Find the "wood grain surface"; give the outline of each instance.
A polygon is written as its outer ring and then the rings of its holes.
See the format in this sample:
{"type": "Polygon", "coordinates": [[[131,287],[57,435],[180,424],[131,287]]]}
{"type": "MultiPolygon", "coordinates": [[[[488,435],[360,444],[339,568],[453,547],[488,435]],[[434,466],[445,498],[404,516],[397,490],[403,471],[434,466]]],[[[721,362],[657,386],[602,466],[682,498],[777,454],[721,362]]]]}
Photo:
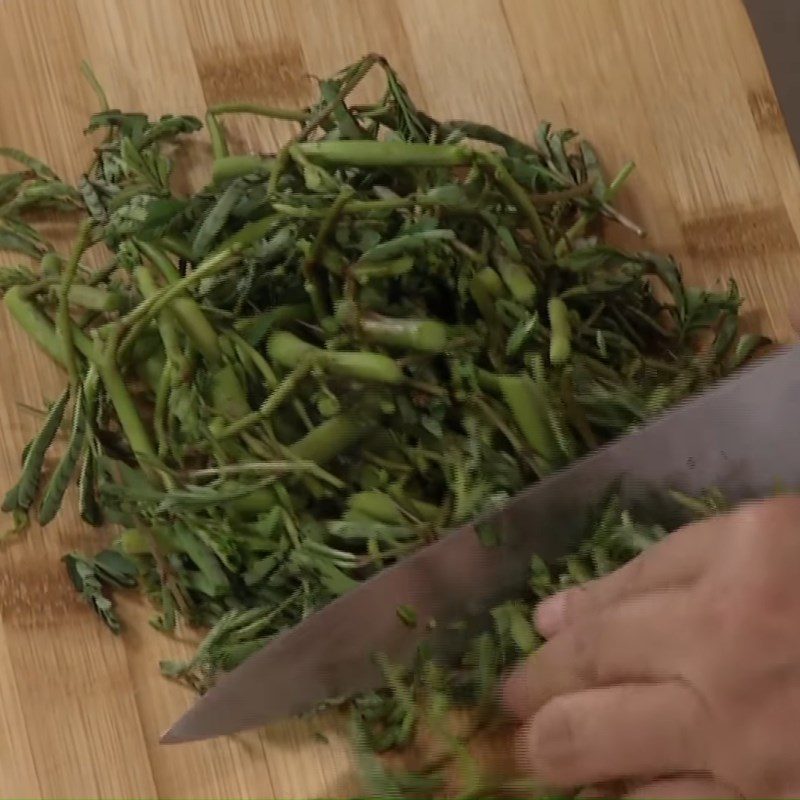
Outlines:
{"type": "MultiPolygon", "coordinates": [[[[800,300],[800,172],[750,23],[737,0],[0,0],[0,144],[21,146],[47,160],[61,173],[75,178],[86,161],[91,143],[80,134],[96,102],[79,71],[80,59],[89,58],[115,106],[158,114],[169,111],[201,114],[207,103],[237,99],[298,106],[312,97],[311,75],[326,75],[371,50],[383,53],[395,64],[420,104],[436,116],[480,118],[528,138],[540,119],[576,128],[595,143],[611,171],[631,157],[639,167],[621,202],[649,231],[648,247],[670,251],[682,261],[690,278],[708,285],[733,275],[747,299],[748,324],[784,341],[791,337],[787,311],[800,300]]],[[[102,537],[88,532],[71,510],[44,533],[36,528],[0,549],[0,797],[294,797],[347,796],[357,788],[340,721],[334,718],[315,723],[285,722],[263,732],[205,744],[160,748],[157,734],[191,703],[190,694],[160,677],[157,662],[187,649],[148,627],[148,612],[133,597],[122,601],[127,633],[114,638],[72,591],[59,559],[68,549],[96,547],[102,537]],[[317,729],[330,735],[327,745],[312,735],[317,729]]],[[[20,449],[38,423],[26,406],[41,407],[61,383],[55,367],[39,356],[3,313],[0,317],[0,487],[4,489],[17,474],[20,449]]],[[[271,149],[288,129],[247,120],[232,129],[238,148],[271,149]]],[[[197,183],[206,175],[204,165],[193,166],[189,179],[197,183]]]]}

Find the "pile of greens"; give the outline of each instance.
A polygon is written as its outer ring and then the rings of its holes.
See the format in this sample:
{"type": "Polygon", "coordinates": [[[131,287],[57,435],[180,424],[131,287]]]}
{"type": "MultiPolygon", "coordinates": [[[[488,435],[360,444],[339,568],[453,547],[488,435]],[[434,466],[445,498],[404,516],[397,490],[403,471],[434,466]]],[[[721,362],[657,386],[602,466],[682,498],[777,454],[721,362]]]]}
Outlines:
{"type": "MultiPolygon", "coordinates": [[[[195,117],[168,115],[156,120],[109,107],[102,89],[86,68],[103,109],[91,118],[86,132],[98,136],[93,159],[75,186],[26,152],[0,147],[20,168],[0,176],[0,248],[26,256],[26,262],[0,271],[5,307],[43,350],[66,369],[65,386],[23,454],[21,477],[2,502],[21,530],[31,517],[46,525],[56,516],[70,482],[78,483],[82,519],[91,525],[116,524],[115,538],[98,555],[69,554],[65,561],[74,584],[115,632],[120,628],[108,587],[139,585],[158,610],[153,625],[170,632],[179,621],[212,630],[191,661],[161,664],[164,672],[203,690],[274,635],[387,565],[740,365],[762,340],[738,333],[739,296],[735,283],[718,292],[685,287],[677,263],[664,255],[619,250],[603,239],[606,224],[638,228],[612,205],[633,165],[608,179],[593,148],[570,131],[541,124],[530,144],[474,121],[438,122],[417,108],[385,59],[371,55],[318,84],[319,99],[307,108],[287,110],[232,103],[210,108],[205,118],[214,156],[207,185],[190,195],[178,194],[171,183],[176,147],[202,127],[195,117]],[[232,113],[293,120],[298,132],[275,154],[230,154],[223,122],[232,113]],[[76,230],[70,252],[58,253],[44,235],[43,215],[64,217],[76,230]],[[385,74],[386,90],[373,104],[352,105],[347,98],[373,67],[385,74]],[[62,430],[67,441],[54,467],[45,459],[62,430]]],[[[418,688],[432,698],[484,697],[501,664],[535,646],[523,598],[495,611],[495,630],[477,639],[462,668],[451,675],[424,657],[411,673],[391,668],[390,692],[359,699],[361,740],[380,750],[410,741],[419,725],[418,688]]],[[[599,529],[612,538],[569,564],[574,578],[587,557],[595,570],[629,556],[648,535],[620,539],[618,508],[599,529]]],[[[538,564],[534,587],[550,586],[538,564]]],[[[433,700],[435,718],[449,703],[433,700]]]]}

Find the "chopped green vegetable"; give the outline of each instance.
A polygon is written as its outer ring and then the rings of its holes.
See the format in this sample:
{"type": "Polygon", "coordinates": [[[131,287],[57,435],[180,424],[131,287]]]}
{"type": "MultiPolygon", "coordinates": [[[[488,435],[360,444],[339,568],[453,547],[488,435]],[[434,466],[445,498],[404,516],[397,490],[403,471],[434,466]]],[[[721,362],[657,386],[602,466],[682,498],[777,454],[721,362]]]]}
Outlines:
{"type": "MultiPolygon", "coordinates": [[[[592,147],[545,123],[530,145],[482,123],[437,121],[418,109],[386,60],[372,54],[320,83],[320,98],[305,109],[274,109],[233,102],[214,107],[205,115],[213,152],[206,185],[185,197],[172,188],[173,150],[202,127],[195,117],[168,115],[157,120],[109,107],[95,75],[83,68],[103,108],[89,120],[88,133],[103,133],[84,175],[73,188],[35,157],[6,147],[0,153],[22,166],[0,177],[0,247],[31,263],[0,269],[0,291],[13,318],[66,373],[64,389],[26,451],[20,480],[2,502],[20,530],[31,514],[45,524],[56,516],[71,481],[78,482],[82,518],[94,526],[108,521],[124,531],[95,558],[72,553],[64,559],[75,587],[115,632],[121,627],[106,591],[136,582],[159,610],[152,625],[168,632],[180,623],[210,630],[195,656],[184,663],[164,662],[161,671],[202,691],[278,633],[402,557],[502,503],[520,489],[739,366],[764,340],[738,331],[739,290],[705,291],[684,286],[677,263],[656,253],[622,251],[602,241],[604,220],[637,228],[611,206],[632,165],[608,180],[592,147]],[[277,154],[233,153],[220,117],[243,113],[294,121],[299,131],[277,154]],[[57,253],[37,226],[43,209],[76,226],[71,252],[57,253]],[[385,91],[372,103],[353,105],[348,97],[372,68],[385,74],[385,91]],[[67,447],[44,483],[45,457],[61,432],[67,447]]],[[[661,535],[660,529],[637,525],[611,504],[584,546],[563,565],[558,580],[535,562],[529,592],[496,609],[490,626],[464,648],[462,669],[449,670],[422,652],[411,671],[382,662],[390,689],[356,699],[358,740],[378,751],[412,741],[422,720],[437,733],[452,759],[466,765],[465,740],[448,731],[447,710],[464,701],[487,711],[501,669],[536,646],[529,603],[566,582],[606,572],[661,535]]],[[[371,761],[364,763],[381,791],[424,797],[442,786],[438,767],[397,776],[371,761]]],[[[469,797],[501,790],[503,781],[483,782],[473,770],[469,797]]],[[[407,625],[418,624],[414,610],[401,605],[397,616],[407,625]]],[[[498,539],[488,524],[479,530],[487,545],[498,539]]]]}

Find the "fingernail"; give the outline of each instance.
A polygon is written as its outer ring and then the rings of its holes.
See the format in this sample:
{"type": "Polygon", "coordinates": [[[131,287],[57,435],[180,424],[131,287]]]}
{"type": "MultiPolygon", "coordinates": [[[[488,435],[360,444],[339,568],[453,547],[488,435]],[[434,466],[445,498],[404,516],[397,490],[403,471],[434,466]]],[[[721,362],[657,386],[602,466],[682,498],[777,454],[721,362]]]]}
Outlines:
{"type": "Polygon", "coordinates": [[[564,625],[566,621],[566,592],[560,592],[540,602],[535,611],[535,624],[537,629],[544,637],[549,638],[559,631],[564,625]]]}

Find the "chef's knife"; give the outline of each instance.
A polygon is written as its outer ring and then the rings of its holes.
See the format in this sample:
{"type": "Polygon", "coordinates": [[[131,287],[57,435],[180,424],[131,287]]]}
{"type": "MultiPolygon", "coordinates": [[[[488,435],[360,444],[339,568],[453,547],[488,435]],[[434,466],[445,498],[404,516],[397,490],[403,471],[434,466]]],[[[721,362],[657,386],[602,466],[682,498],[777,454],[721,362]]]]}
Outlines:
{"type": "Polygon", "coordinates": [[[613,484],[630,507],[653,508],[653,501],[673,489],[695,494],[714,486],[735,502],[772,493],[777,485],[800,487],[800,344],[765,359],[635,431],[529,488],[496,513],[454,532],[375,576],[277,637],[226,676],[162,737],[166,744],[230,734],[311,710],[326,700],[381,686],[381,676],[370,655],[380,652],[395,660],[408,660],[434,620],[439,632],[451,621],[477,617],[525,585],[534,552],[550,563],[572,552],[593,512],[613,484]],[[400,603],[414,607],[419,625],[409,629],[395,613],[400,603]],[[486,524],[501,543],[491,547],[483,545],[475,527],[486,524]]]}

